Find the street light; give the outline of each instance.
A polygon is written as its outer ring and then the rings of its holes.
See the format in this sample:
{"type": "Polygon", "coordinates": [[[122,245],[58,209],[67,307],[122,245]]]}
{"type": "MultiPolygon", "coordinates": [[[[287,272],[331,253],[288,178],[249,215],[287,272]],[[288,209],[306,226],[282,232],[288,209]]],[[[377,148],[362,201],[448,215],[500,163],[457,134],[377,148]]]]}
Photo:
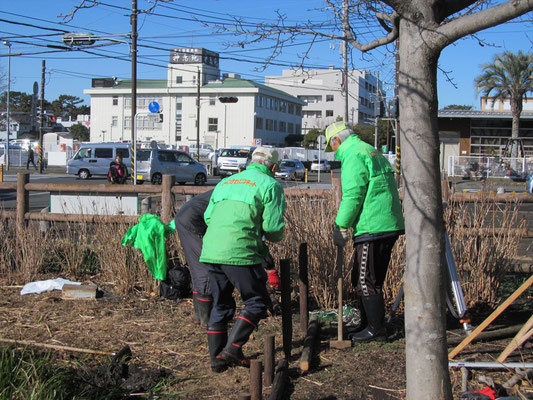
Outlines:
{"type": "Polygon", "coordinates": [[[4,45],[8,46],[8,74],[7,97],[7,125],[6,148],[5,157],[6,167],[6,171],[10,170],[9,169],[9,147],[10,125],[10,69],[11,47],[11,43],[8,41],[3,41],[4,45]]]}

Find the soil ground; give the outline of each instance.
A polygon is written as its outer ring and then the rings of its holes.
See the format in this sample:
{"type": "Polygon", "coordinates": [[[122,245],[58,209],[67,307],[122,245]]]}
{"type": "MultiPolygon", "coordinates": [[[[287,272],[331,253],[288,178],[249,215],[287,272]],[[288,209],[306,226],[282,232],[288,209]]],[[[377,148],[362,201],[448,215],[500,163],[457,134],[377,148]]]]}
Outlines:
{"type": "MultiPolygon", "coordinates": [[[[101,283],[106,295],[96,300],[62,300],[60,291],[20,296],[20,286],[0,286],[0,338],[27,341],[111,352],[117,352],[126,345],[130,346],[133,357],[129,364],[129,378],[107,383],[98,372],[111,361],[111,356],[55,351],[60,362],[83,369],[86,383],[105,391],[106,386],[120,384],[123,389],[139,398],[206,399],[236,399],[239,394],[249,390],[249,371],[243,368],[233,368],[217,375],[210,371],[206,335],[202,329],[192,323],[192,303],[189,298],[177,303],[151,295],[141,294],[124,297],[112,296],[113,288],[101,283]],[[155,387],[158,397],[151,396],[149,391],[155,387]]],[[[401,317],[393,321],[390,327],[391,339],[388,343],[359,345],[345,350],[329,349],[328,340],[336,338],[336,326],[324,327],[321,332],[320,352],[311,371],[302,375],[298,368],[298,361],[302,348],[302,337],[296,315],[293,324],[293,345],[289,368],[290,381],[284,399],[405,399],[405,346],[401,317]]],[[[253,359],[263,359],[263,335],[276,333],[276,360],[283,358],[280,316],[270,316],[260,324],[259,330],[254,333],[243,351],[253,359]]],[[[469,345],[456,359],[470,357],[478,361],[493,361],[511,339],[469,345]]],[[[532,312],[509,309],[494,325],[523,323],[532,312]]],[[[508,361],[533,361],[532,342],[509,357],[508,361]]],[[[461,390],[461,374],[459,370],[451,370],[454,395],[457,399],[461,390]]],[[[490,373],[496,383],[503,383],[515,373],[504,370],[490,373]]],[[[478,390],[485,386],[474,379],[481,374],[487,375],[487,371],[474,371],[469,389],[478,390]]],[[[483,320],[492,310],[475,312],[474,326],[483,320]]],[[[449,335],[464,335],[456,323],[449,335]]],[[[524,381],[521,390],[531,390],[531,382],[524,381]]],[[[269,388],[263,387],[265,398],[269,388]]]]}

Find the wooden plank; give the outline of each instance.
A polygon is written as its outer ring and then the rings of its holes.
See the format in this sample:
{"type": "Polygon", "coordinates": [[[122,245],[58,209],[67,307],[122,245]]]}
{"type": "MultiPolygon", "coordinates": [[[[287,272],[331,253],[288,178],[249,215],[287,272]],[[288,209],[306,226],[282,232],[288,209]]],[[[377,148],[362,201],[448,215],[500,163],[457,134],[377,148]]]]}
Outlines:
{"type": "Polygon", "coordinates": [[[97,286],[93,285],[84,285],[64,284],[62,288],[62,298],[66,300],[81,300],[96,299],[97,290],[97,286]]]}
{"type": "Polygon", "coordinates": [[[493,321],[511,304],[526,290],[533,284],[533,276],[532,274],[526,282],[525,282],[487,318],[468,336],[454,349],[449,353],[449,359],[451,360],[462,350],[470,343],[493,321]]]}
{"type": "Polygon", "coordinates": [[[504,350],[497,359],[498,362],[504,362],[509,355],[526,340],[531,336],[532,331],[530,331],[533,327],[533,313],[528,320],[516,335],[510,342],[504,350]]]}

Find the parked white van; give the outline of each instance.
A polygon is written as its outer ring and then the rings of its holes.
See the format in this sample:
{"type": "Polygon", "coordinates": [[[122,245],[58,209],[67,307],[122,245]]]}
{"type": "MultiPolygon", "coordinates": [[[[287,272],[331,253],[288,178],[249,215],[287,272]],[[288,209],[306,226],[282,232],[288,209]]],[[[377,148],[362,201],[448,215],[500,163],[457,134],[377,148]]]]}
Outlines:
{"type": "Polygon", "coordinates": [[[129,171],[131,165],[130,146],[128,143],[123,143],[112,142],[108,143],[88,143],[82,144],[72,158],[68,160],[66,174],[78,175],[80,179],[87,179],[92,176],[97,175],[107,176],[110,164],[115,159],[116,155],[121,155],[124,163],[129,171]]]}

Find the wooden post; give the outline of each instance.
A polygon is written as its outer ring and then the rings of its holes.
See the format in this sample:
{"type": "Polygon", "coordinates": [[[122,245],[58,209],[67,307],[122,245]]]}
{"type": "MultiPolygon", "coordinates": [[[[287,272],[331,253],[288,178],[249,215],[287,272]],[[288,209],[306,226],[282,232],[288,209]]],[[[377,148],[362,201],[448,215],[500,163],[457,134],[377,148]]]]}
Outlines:
{"type": "Polygon", "coordinates": [[[299,306],[300,310],[300,331],[305,334],[307,330],[308,322],[308,262],[307,243],[301,243],[299,249],[299,298],[300,302],[299,306]]]}
{"type": "Polygon", "coordinates": [[[174,204],[174,196],[171,190],[174,185],[175,181],[175,176],[171,175],[163,175],[162,183],[161,188],[161,220],[164,224],[168,224],[171,221],[174,204]]]}
{"type": "Polygon", "coordinates": [[[333,178],[331,182],[331,186],[333,191],[335,195],[335,200],[337,208],[338,208],[342,199],[342,189],[341,180],[338,178],[333,178]]]}
{"type": "Polygon", "coordinates": [[[275,351],[275,334],[265,335],[264,350],[264,383],[265,387],[271,386],[273,381],[274,375],[275,351]]]}
{"type": "Polygon", "coordinates": [[[262,400],[262,381],[261,377],[262,371],[262,362],[259,360],[250,360],[250,390],[251,400],[262,400]]]}
{"type": "Polygon", "coordinates": [[[20,231],[25,225],[25,213],[29,211],[29,192],[25,190],[25,186],[29,181],[29,173],[17,173],[17,187],[16,210],[16,221],[17,227],[20,231]]]}
{"type": "Polygon", "coordinates": [[[281,400],[285,399],[284,395],[285,385],[287,379],[288,371],[288,363],[286,359],[284,359],[279,361],[277,366],[274,380],[271,393],[268,400],[281,400]]]}
{"type": "Polygon", "coordinates": [[[290,260],[286,259],[282,259],[280,262],[281,282],[281,297],[282,319],[283,347],[285,358],[290,359],[292,342],[292,321],[291,298],[290,271],[290,260]]]}
{"type": "Polygon", "coordinates": [[[313,355],[313,351],[315,346],[316,340],[319,334],[320,326],[319,321],[317,316],[312,316],[303,345],[304,346],[299,362],[300,369],[304,372],[308,371],[310,368],[313,355]]]}

